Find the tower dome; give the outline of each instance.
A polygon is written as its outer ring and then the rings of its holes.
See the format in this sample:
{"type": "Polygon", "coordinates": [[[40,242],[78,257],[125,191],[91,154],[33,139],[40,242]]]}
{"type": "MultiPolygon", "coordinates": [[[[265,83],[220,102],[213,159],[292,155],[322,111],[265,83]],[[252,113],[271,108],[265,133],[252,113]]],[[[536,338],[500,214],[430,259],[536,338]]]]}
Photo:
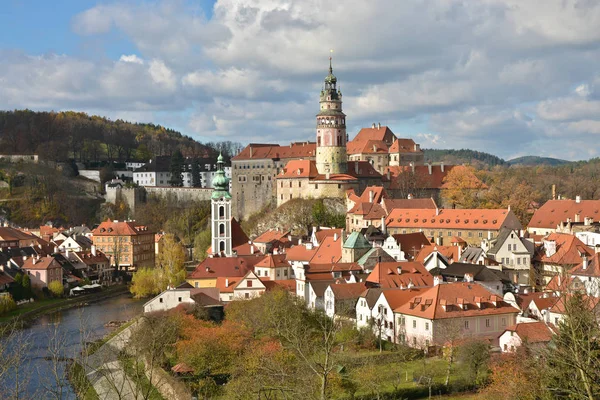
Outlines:
{"type": "Polygon", "coordinates": [[[229,190],[229,179],[225,175],[223,168],[223,158],[220,153],[217,159],[217,170],[214,177],[212,181],[213,190],[212,197],[213,199],[224,198],[230,199],[231,197],[229,190]]]}

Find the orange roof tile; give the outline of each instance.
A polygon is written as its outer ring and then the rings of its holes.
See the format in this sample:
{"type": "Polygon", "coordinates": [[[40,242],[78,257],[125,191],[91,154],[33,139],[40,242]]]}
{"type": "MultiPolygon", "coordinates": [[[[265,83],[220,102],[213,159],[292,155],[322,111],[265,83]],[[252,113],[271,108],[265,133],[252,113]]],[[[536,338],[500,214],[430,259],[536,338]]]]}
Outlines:
{"type": "Polygon", "coordinates": [[[311,160],[290,160],[281,171],[277,176],[277,178],[312,178],[316,179],[319,175],[316,165],[315,161],[311,160]]]}
{"type": "Polygon", "coordinates": [[[506,329],[506,331],[511,331],[516,333],[523,341],[527,341],[529,343],[544,343],[549,342],[552,338],[554,333],[550,327],[543,322],[534,322],[530,323],[520,323],[512,326],[506,329]]]}
{"type": "Polygon", "coordinates": [[[390,145],[396,140],[396,135],[386,126],[376,126],[374,127],[362,128],[350,143],[355,142],[364,142],[370,140],[377,140],[382,141],[390,145]]]}
{"type": "Polygon", "coordinates": [[[411,139],[403,138],[405,139],[398,139],[390,146],[389,151],[391,153],[413,153],[418,152],[422,153],[423,151],[419,148],[417,151],[416,147],[416,143],[411,139]]]}
{"type": "Polygon", "coordinates": [[[555,229],[562,222],[566,223],[568,218],[575,222],[575,216],[579,214],[579,220],[583,222],[586,217],[592,218],[597,221],[600,220],[600,200],[581,200],[579,203],[575,200],[548,200],[544,205],[535,211],[528,225],[529,228],[536,228],[555,229]]]}
{"type": "Polygon", "coordinates": [[[579,264],[571,269],[569,272],[571,276],[575,275],[576,276],[581,276],[600,277],[600,257],[599,253],[595,253],[590,257],[588,257],[587,261],[587,265],[584,269],[583,261],[579,264]]]}
{"type": "Polygon", "coordinates": [[[317,251],[316,247],[309,249],[304,245],[298,245],[290,248],[286,250],[286,256],[287,260],[291,261],[308,262],[313,258],[317,251]]]}
{"type": "Polygon", "coordinates": [[[150,231],[146,226],[139,225],[134,221],[113,221],[109,219],[104,221],[95,229],[92,232],[94,236],[132,236],[142,234],[150,234],[154,235],[154,232],[150,231]]]}
{"type": "MultiPolygon", "coordinates": [[[[457,168],[467,168],[463,166],[444,165],[443,170],[441,165],[431,165],[431,173],[429,173],[430,166],[426,165],[417,165],[413,167],[407,166],[390,166],[386,168],[385,173],[389,172],[391,176],[390,189],[398,189],[402,187],[404,179],[403,180],[402,174],[411,174],[413,168],[417,183],[419,187],[429,189],[442,189],[445,185],[444,180],[451,170],[457,168]]],[[[472,175],[471,180],[473,184],[473,189],[486,188],[487,186],[474,175],[472,175]]]]}
{"type": "Polygon", "coordinates": [[[347,155],[360,154],[374,154],[381,153],[388,154],[388,147],[384,141],[380,140],[374,140],[370,139],[365,141],[358,141],[354,140],[347,143],[347,155]]]}
{"type": "Polygon", "coordinates": [[[21,268],[28,270],[44,270],[57,268],[61,268],[60,264],[51,256],[44,257],[40,257],[39,259],[36,257],[30,257],[25,260],[22,265],[21,268]]]}
{"type": "Polygon", "coordinates": [[[268,255],[262,258],[262,260],[255,264],[255,267],[268,268],[272,268],[289,267],[289,265],[286,261],[286,254],[279,254],[275,255],[268,255]]]}
{"type": "Polygon", "coordinates": [[[448,261],[452,262],[452,261],[456,262],[460,260],[459,253],[459,246],[444,246],[432,244],[423,247],[416,256],[415,261],[423,263],[431,253],[435,251],[444,256],[448,261]]]}
{"type": "Polygon", "coordinates": [[[312,142],[295,142],[297,143],[292,143],[288,146],[281,146],[277,144],[250,144],[237,155],[232,158],[233,161],[252,159],[277,159],[298,158],[315,157],[316,143],[312,142]]]}
{"type": "Polygon", "coordinates": [[[317,248],[317,250],[315,254],[310,261],[315,264],[321,264],[334,263],[338,262],[341,258],[342,252],[342,244],[343,242],[339,234],[336,241],[335,238],[331,236],[325,238],[317,248]]]}
{"type": "Polygon", "coordinates": [[[442,209],[437,212],[433,209],[395,209],[390,212],[385,224],[390,228],[452,229],[468,229],[491,230],[498,230],[504,226],[520,230],[521,226],[513,212],[505,209],[442,209]]]}
{"type": "Polygon", "coordinates": [[[424,287],[433,285],[433,277],[424,267],[422,263],[414,262],[378,262],[375,266],[365,281],[384,288],[407,287],[411,284],[415,287],[424,287]],[[400,274],[398,270],[400,268],[400,274]]]}
{"type": "Polygon", "coordinates": [[[254,240],[255,243],[269,243],[274,241],[278,241],[282,239],[287,237],[290,233],[289,231],[281,231],[274,229],[269,229],[256,238],[254,240]]]}
{"type": "Polygon", "coordinates": [[[329,285],[334,294],[336,300],[341,300],[358,299],[363,291],[366,289],[365,285],[362,281],[358,283],[334,284],[329,285]]]}
{"type": "Polygon", "coordinates": [[[391,309],[394,310],[408,302],[416,296],[426,292],[430,288],[426,287],[424,288],[420,288],[400,289],[396,288],[388,289],[384,289],[382,293],[391,309]]]}
{"type": "Polygon", "coordinates": [[[403,314],[416,316],[432,320],[463,317],[470,317],[482,315],[507,314],[517,314],[519,310],[503,301],[500,297],[495,295],[477,283],[459,282],[455,282],[436,285],[418,296],[413,297],[411,301],[397,308],[395,311],[403,314]],[[479,299],[480,305],[476,304],[479,299]]]}
{"type": "Polygon", "coordinates": [[[431,198],[423,198],[401,199],[390,199],[384,198],[381,204],[388,214],[394,209],[436,209],[437,207],[435,201],[431,198]]]}
{"type": "Polygon", "coordinates": [[[229,277],[236,276],[243,277],[247,272],[253,268],[255,264],[262,260],[263,257],[208,257],[198,265],[194,271],[188,275],[188,279],[207,279],[219,277],[229,277]]]}
{"type": "Polygon", "coordinates": [[[316,239],[317,239],[317,243],[322,243],[325,238],[330,237],[334,237],[337,233],[337,237],[341,237],[341,235],[343,231],[343,229],[339,228],[333,228],[331,229],[321,229],[315,233],[316,239]]]}
{"type": "Polygon", "coordinates": [[[219,289],[220,293],[233,293],[235,287],[243,278],[245,276],[234,276],[230,277],[226,276],[221,276],[216,278],[216,283],[215,287],[219,289]]]}
{"type": "Polygon", "coordinates": [[[538,251],[534,257],[535,260],[543,263],[559,265],[579,265],[582,261],[582,254],[586,254],[590,258],[594,253],[583,242],[576,237],[572,235],[560,233],[552,233],[546,237],[544,241],[554,241],[556,246],[556,252],[550,256],[547,256],[544,249],[542,248],[538,251]]]}

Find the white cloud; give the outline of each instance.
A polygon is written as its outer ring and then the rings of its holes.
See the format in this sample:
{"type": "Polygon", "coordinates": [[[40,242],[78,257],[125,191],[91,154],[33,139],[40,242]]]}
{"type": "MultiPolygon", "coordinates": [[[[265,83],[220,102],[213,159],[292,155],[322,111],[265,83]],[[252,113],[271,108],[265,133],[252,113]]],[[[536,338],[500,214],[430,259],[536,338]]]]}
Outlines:
{"type": "Polygon", "coordinates": [[[175,89],[176,85],[176,79],[173,73],[165,64],[162,60],[155,60],[150,61],[149,71],[150,75],[155,83],[161,85],[166,89],[171,90],[175,89]]]}
{"type": "Polygon", "coordinates": [[[144,60],[138,57],[137,55],[133,54],[131,55],[122,55],[119,60],[119,61],[124,62],[138,64],[142,65],[143,63],[144,65],[144,60]]]}

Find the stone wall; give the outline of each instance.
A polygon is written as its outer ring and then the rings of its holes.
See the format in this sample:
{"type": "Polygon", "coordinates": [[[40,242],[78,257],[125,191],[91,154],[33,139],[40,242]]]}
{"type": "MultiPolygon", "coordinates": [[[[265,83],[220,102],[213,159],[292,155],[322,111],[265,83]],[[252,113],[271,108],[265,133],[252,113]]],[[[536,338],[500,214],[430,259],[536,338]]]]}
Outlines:
{"type": "Polygon", "coordinates": [[[101,182],[100,175],[100,171],[98,170],[92,170],[80,169],[79,171],[79,175],[91,180],[98,182],[101,182]]]}
{"type": "Polygon", "coordinates": [[[284,179],[280,178],[276,180],[277,189],[276,187],[277,207],[292,199],[297,198],[306,199],[329,198],[339,198],[344,199],[346,191],[350,189],[358,190],[359,184],[357,181],[352,182],[342,181],[338,182],[334,181],[319,181],[315,180],[311,181],[307,178],[298,178],[284,179]]]}
{"type": "Polygon", "coordinates": [[[145,187],[146,194],[163,197],[166,196],[174,196],[179,201],[185,202],[186,201],[199,201],[210,200],[213,190],[212,188],[200,188],[178,187],[145,187]]]}

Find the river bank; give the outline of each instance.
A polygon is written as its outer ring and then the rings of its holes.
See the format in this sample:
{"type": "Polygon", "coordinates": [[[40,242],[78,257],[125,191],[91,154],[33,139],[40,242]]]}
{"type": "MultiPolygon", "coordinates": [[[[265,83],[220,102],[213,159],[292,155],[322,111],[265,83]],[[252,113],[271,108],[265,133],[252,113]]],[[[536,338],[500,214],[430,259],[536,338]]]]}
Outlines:
{"type": "Polygon", "coordinates": [[[23,305],[4,316],[0,317],[0,326],[10,324],[18,321],[19,323],[26,324],[43,315],[65,310],[71,308],[84,306],[90,304],[126,294],[129,290],[127,285],[115,285],[107,288],[100,292],[71,298],[43,300],[38,302],[30,303],[23,305]]]}

